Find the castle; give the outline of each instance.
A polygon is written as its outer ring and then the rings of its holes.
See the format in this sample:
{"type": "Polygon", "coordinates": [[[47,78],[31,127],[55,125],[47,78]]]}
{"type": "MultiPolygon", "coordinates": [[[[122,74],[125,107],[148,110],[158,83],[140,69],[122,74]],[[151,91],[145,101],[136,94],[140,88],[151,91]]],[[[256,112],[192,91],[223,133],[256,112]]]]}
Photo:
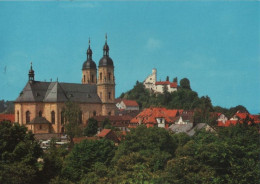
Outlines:
{"type": "Polygon", "coordinates": [[[115,104],[115,88],[114,65],[113,61],[109,55],[109,47],[107,43],[107,35],[103,49],[103,57],[99,60],[98,71],[95,63],[92,58],[92,51],[90,47],[90,40],[89,42],[89,46],[87,50],[87,60],[83,63],[82,70],[82,77],[81,84],[76,83],[48,82],[36,81],[34,78],[35,74],[32,65],[32,63],[29,71],[29,79],[23,90],[15,101],[15,121],[22,125],[24,125],[35,134],[46,133],[64,133],[64,123],[65,125],[64,112],[65,102],[69,101],[77,103],[80,108],[79,120],[84,125],[90,117],[101,115],[114,115],[116,107],[115,104]]]}
{"type": "Polygon", "coordinates": [[[152,74],[147,77],[144,81],[143,83],[146,89],[148,89],[156,93],[163,93],[165,88],[166,88],[168,92],[172,92],[177,91],[177,81],[172,82],[168,81],[157,81],[157,71],[158,70],[154,69],[152,70],[152,74]]]}

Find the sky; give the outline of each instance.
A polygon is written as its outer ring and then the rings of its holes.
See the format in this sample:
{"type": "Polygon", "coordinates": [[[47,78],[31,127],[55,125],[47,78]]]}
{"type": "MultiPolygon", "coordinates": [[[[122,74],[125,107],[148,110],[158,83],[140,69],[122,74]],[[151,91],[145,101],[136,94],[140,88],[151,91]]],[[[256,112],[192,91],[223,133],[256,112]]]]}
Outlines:
{"type": "Polygon", "coordinates": [[[175,76],[180,80],[185,77],[190,80],[191,88],[198,93],[200,97],[207,95],[211,98],[213,104],[228,108],[243,104],[252,113],[260,113],[260,10],[260,2],[254,1],[171,1],[51,1],[0,1],[0,99],[15,100],[27,82],[29,68],[32,61],[35,74],[35,80],[42,81],[57,80],[61,82],[80,83],[82,75],[81,71],[83,63],[86,59],[86,51],[88,47],[88,39],[91,38],[91,46],[93,53],[93,60],[98,63],[103,54],[102,48],[105,42],[105,36],[107,32],[110,51],[110,57],[114,60],[116,85],[116,97],[133,88],[137,80],[142,82],[151,73],[153,68],[157,68],[157,79],[164,81],[168,75],[171,81],[175,76]]]}

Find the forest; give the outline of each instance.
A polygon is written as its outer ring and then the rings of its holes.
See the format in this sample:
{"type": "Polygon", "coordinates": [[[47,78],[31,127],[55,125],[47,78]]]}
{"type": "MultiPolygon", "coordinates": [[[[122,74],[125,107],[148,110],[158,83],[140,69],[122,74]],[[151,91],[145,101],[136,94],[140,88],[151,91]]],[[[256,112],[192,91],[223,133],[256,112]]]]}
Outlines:
{"type": "Polygon", "coordinates": [[[220,127],[213,132],[200,131],[191,137],[183,133],[178,134],[174,134],[162,128],[147,128],[143,126],[133,129],[122,138],[121,143],[117,146],[111,141],[106,139],[96,140],[84,140],[70,148],[69,150],[65,147],[55,147],[55,140],[52,140],[50,148],[44,151],[40,148],[39,144],[34,138],[33,134],[27,131],[25,127],[18,124],[12,124],[8,122],[2,122],[0,125],[0,183],[6,184],[41,183],[59,184],[84,183],[88,184],[99,183],[118,183],[129,184],[133,183],[174,184],[221,184],[225,183],[230,184],[254,184],[258,183],[260,178],[259,157],[260,152],[259,137],[259,126],[252,121],[247,119],[242,123],[234,126],[222,128],[220,127]]]}

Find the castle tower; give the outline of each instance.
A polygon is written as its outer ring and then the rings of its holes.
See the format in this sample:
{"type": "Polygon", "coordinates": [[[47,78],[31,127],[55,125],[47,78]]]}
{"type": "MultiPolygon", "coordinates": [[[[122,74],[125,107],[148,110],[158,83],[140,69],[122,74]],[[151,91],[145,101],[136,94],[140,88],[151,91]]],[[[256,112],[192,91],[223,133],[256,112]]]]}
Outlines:
{"type": "Polygon", "coordinates": [[[89,40],[89,45],[86,55],[87,53],[87,60],[83,63],[82,70],[82,84],[96,84],[97,82],[97,71],[95,62],[92,59],[92,51],[90,47],[90,38],[89,40]]]}
{"type": "Polygon", "coordinates": [[[115,113],[115,86],[114,67],[113,62],[111,58],[109,56],[109,47],[107,43],[107,36],[106,34],[105,46],[104,44],[103,51],[103,57],[100,59],[98,68],[98,72],[97,91],[100,98],[103,104],[102,107],[102,115],[114,115],[115,113]]]}

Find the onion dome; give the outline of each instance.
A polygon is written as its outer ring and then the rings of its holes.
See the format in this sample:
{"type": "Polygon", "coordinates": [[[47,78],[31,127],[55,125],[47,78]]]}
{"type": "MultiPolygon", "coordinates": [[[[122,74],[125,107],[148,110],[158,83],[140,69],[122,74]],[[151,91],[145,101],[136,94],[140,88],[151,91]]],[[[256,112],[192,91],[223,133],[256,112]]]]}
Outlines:
{"type": "Polygon", "coordinates": [[[103,48],[103,56],[100,60],[99,63],[99,67],[102,66],[115,66],[113,65],[113,61],[109,56],[109,47],[107,43],[107,34],[105,38],[106,38],[105,44],[103,48]]]}
{"type": "Polygon", "coordinates": [[[89,41],[89,47],[86,53],[87,55],[87,60],[83,63],[82,70],[89,69],[96,69],[96,65],[94,61],[92,59],[92,51],[90,47],[90,38],[89,41]]]}

